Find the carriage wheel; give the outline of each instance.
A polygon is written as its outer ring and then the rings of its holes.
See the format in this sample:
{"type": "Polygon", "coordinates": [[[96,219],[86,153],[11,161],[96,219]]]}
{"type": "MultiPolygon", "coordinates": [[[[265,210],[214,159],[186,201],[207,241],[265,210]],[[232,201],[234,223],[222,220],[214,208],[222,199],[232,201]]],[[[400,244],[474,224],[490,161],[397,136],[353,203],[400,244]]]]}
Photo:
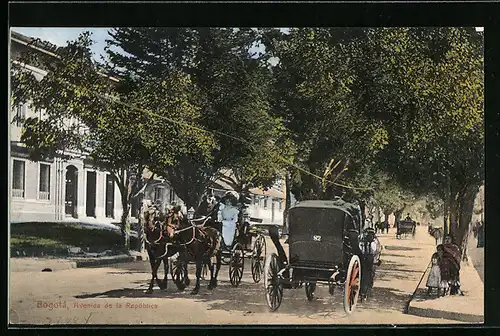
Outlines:
{"type": "Polygon", "coordinates": [[[252,257],[251,268],[252,272],[252,276],[255,283],[259,283],[261,279],[261,276],[264,270],[264,264],[266,253],[266,244],[265,239],[263,235],[259,235],[256,240],[253,248],[252,257]]]}
{"type": "Polygon", "coordinates": [[[344,309],[347,314],[351,314],[356,306],[358,300],[360,289],[361,269],[360,265],[361,265],[359,257],[357,255],[353,255],[350,261],[347,272],[346,279],[344,287],[344,309]]]}
{"type": "Polygon", "coordinates": [[[175,261],[171,261],[170,268],[171,272],[172,280],[176,283],[186,284],[187,277],[187,273],[184,268],[185,263],[181,258],[177,258],[175,261]]]}
{"type": "Polygon", "coordinates": [[[283,297],[283,287],[280,282],[279,275],[278,257],[275,252],[270,255],[266,257],[264,272],[264,285],[266,292],[266,301],[271,311],[276,311],[280,307],[283,297]]]}
{"type": "Polygon", "coordinates": [[[230,281],[233,287],[237,287],[240,283],[242,278],[244,267],[244,251],[242,246],[240,243],[236,243],[232,250],[229,265],[229,273],[230,281]]]}
{"type": "Polygon", "coordinates": [[[305,286],[305,290],[308,301],[312,301],[314,298],[314,292],[316,288],[316,283],[310,282],[306,282],[305,286]]]}

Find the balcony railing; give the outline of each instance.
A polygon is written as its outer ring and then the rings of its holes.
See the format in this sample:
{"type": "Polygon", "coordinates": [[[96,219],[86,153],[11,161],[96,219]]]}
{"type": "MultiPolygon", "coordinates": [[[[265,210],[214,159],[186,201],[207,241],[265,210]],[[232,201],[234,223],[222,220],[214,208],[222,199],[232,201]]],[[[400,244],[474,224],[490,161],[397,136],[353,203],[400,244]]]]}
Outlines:
{"type": "Polygon", "coordinates": [[[50,192],[41,192],[40,190],[39,195],[39,199],[42,200],[49,200],[50,198],[50,192]]]}
{"type": "Polygon", "coordinates": [[[24,198],[24,190],[22,189],[13,189],[12,192],[12,196],[18,198],[24,198]]]}

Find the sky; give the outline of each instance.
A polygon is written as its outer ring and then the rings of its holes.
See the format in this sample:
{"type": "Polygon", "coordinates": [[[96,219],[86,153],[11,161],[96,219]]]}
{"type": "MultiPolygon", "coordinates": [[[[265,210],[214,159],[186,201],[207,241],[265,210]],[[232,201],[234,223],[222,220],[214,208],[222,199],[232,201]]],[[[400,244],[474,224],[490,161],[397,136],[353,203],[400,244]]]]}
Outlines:
{"type": "Polygon", "coordinates": [[[100,55],[104,55],[104,48],[106,45],[105,39],[109,38],[108,31],[111,28],[66,28],[68,27],[60,28],[34,28],[12,27],[11,29],[16,32],[20,33],[29,37],[39,38],[45,40],[54,44],[54,45],[61,46],[65,45],[67,41],[75,40],[81,32],[87,31],[92,32],[91,37],[95,42],[91,49],[96,59],[100,60],[100,55]]]}
{"type": "MultiPolygon", "coordinates": [[[[105,55],[104,48],[106,45],[106,39],[109,38],[108,31],[112,28],[66,28],[68,27],[60,28],[35,28],[13,27],[11,29],[16,32],[20,33],[29,37],[39,38],[47,41],[59,46],[65,45],[67,41],[75,40],[81,32],[87,31],[91,32],[91,39],[95,41],[95,43],[92,47],[92,51],[95,59],[100,60],[100,55],[105,55]]],[[[265,50],[264,46],[258,46],[251,49],[251,52],[262,52],[265,50]]],[[[284,27],[282,30],[287,31],[284,27]]]]}

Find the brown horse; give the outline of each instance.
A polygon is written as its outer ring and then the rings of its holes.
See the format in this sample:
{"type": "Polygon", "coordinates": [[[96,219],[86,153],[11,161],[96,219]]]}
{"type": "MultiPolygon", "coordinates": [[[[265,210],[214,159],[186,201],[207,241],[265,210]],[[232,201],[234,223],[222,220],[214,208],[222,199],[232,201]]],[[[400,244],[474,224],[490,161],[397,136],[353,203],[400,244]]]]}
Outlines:
{"type": "MultiPolygon", "coordinates": [[[[167,277],[169,264],[167,259],[178,253],[180,259],[187,259],[186,248],[183,246],[177,246],[172,243],[165,230],[165,217],[160,214],[158,210],[153,207],[146,207],[142,214],[142,218],[144,227],[144,231],[146,239],[146,249],[148,253],[150,263],[152,272],[152,278],[149,287],[145,292],[149,294],[152,293],[155,281],[162,290],[167,289],[168,282],[167,277]],[[164,280],[160,281],[157,274],[159,267],[163,260],[164,267],[164,280]]],[[[178,289],[182,291],[189,285],[189,280],[187,272],[187,260],[181,269],[176,270],[179,274],[173,279],[178,289]]]]}
{"type": "Polygon", "coordinates": [[[191,293],[192,295],[199,293],[201,273],[203,265],[209,265],[211,277],[208,287],[209,291],[217,286],[217,276],[221,266],[222,256],[222,252],[220,249],[220,239],[219,232],[213,226],[214,223],[207,223],[214,221],[209,216],[198,223],[187,220],[180,211],[180,207],[176,207],[170,211],[167,217],[166,224],[168,236],[171,239],[179,246],[185,246],[188,254],[196,264],[196,284],[191,293]]]}
{"type": "Polygon", "coordinates": [[[439,241],[443,239],[444,233],[443,228],[440,227],[436,228],[429,226],[428,231],[431,236],[434,237],[436,245],[437,245],[439,241]]]}

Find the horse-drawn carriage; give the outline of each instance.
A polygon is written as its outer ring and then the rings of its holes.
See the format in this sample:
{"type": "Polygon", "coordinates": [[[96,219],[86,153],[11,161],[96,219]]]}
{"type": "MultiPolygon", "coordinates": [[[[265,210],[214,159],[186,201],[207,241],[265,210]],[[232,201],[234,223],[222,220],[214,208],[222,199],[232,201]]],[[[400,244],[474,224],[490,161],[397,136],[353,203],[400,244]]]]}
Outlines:
{"type": "Polygon", "coordinates": [[[364,298],[372,287],[375,268],[380,262],[380,245],[372,227],[362,232],[360,210],[355,205],[345,202],[340,199],[336,199],[332,201],[323,201],[319,200],[299,202],[289,209],[287,221],[289,230],[288,236],[289,252],[287,257],[277,238],[272,236],[277,234],[270,230],[270,234],[279,254],[273,253],[266,257],[264,278],[266,301],[272,312],[280,307],[283,297],[283,288],[300,288],[304,284],[307,299],[311,301],[314,297],[314,291],[318,282],[328,283],[329,293],[333,296],[335,287],[343,285],[344,293],[344,311],[349,314],[354,310],[360,295],[364,298]]]}
{"type": "Polygon", "coordinates": [[[397,239],[401,239],[402,237],[407,238],[410,234],[413,238],[415,237],[416,223],[415,221],[411,220],[401,220],[403,221],[398,221],[396,225],[397,230],[396,233],[396,237],[397,239]]]}
{"type": "MultiPolygon", "coordinates": [[[[219,237],[220,241],[221,265],[229,265],[229,279],[233,287],[237,287],[240,283],[243,275],[245,263],[245,258],[251,258],[251,271],[254,282],[258,283],[261,279],[264,268],[264,260],[266,253],[266,244],[264,236],[252,228],[249,222],[249,217],[244,196],[239,198],[237,207],[238,211],[238,217],[234,231],[224,237],[224,232],[221,218],[218,218],[220,203],[211,211],[204,216],[194,219],[188,219],[193,227],[203,227],[206,223],[211,221],[221,234],[219,237]]],[[[170,267],[172,279],[176,279],[183,276],[184,260],[176,256],[170,259],[170,267]]],[[[205,279],[208,275],[209,271],[209,265],[204,264],[201,273],[201,278],[205,279]]]]}

